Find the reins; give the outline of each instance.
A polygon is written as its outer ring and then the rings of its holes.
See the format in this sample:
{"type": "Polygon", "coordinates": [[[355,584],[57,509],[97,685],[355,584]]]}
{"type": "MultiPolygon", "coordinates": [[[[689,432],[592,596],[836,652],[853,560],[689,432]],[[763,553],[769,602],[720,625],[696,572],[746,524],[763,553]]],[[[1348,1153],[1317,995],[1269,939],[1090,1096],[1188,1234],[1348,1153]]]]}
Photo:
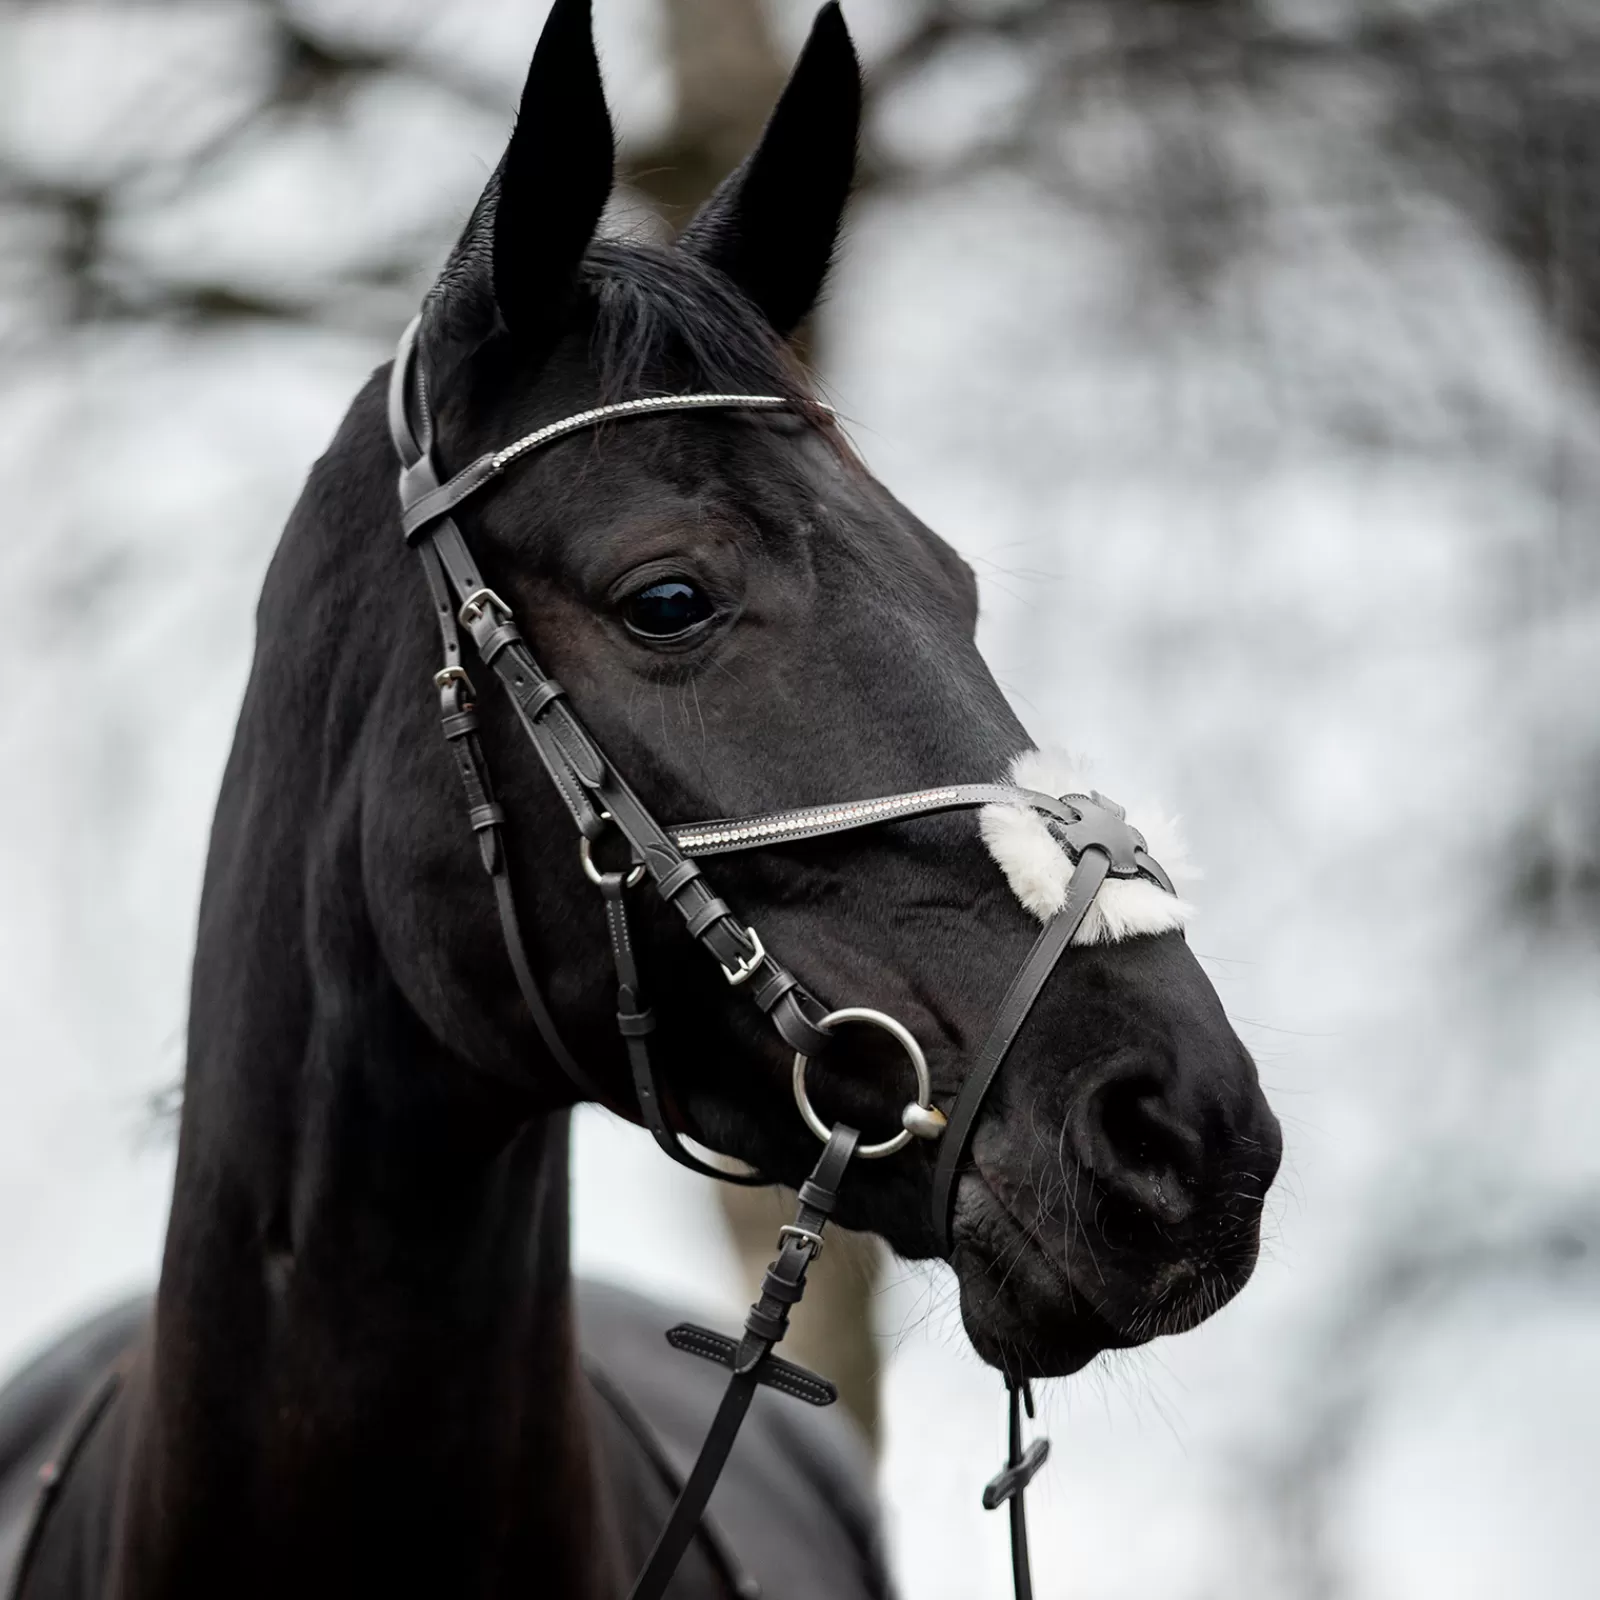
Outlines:
{"type": "MultiPolygon", "coordinates": [[[[799,403],[779,396],[706,394],[649,397],[591,408],[547,425],[440,480],[433,459],[433,419],[425,382],[414,361],[418,318],[402,336],[388,387],[388,426],[401,463],[399,490],[402,530],[421,561],[440,634],[443,663],[436,674],[443,733],[457,767],[518,988],[549,1053],[584,1097],[609,1103],[563,1041],[526,957],[507,859],[504,822],[478,735],[477,697],[462,660],[461,631],[470,635],[478,658],[504,685],[519,721],[575,824],[581,869],[601,893],[617,982],[617,1025],[626,1047],[640,1119],[671,1158],[718,1181],[766,1185],[766,1176],[725,1172],[688,1151],[668,1122],[648,1043],[657,1023],[644,995],[625,899],[646,877],[718,964],[728,983],[748,996],[794,1052],[793,1087],[799,1114],[824,1145],[738,1340],[684,1323],[666,1334],[673,1347],[729,1367],[729,1383],[696,1462],[629,1600],[659,1600],[694,1535],[757,1386],[764,1384],[819,1406],[837,1398],[832,1383],[773,1355],[818,1253],[850,1160],[891,1157],[915,1138],[940,1142],[932,1179],[932,1221],[941,1254],[950,1257],[955,1189],[982,1103],[1036,999],[1109,877],[1145,877],[1170,893],[1173,886],[1118,807],[1097,794],[1054,797],[1001,784],[964,784],[664,828],[615,769],[570,706],[561,685],[540,668],[505,601],[487,586],[451,513],[520,459],[550,443],[603,423],[698,410],[781,411],[799,403]],[[926,1062],[915,1038],[898,1020],[864,1006],[828,1011],[765,946],[756,930],[710,889],[697,859],[997,803],[1026,805],[1040,814],[1076,866],[1065,903],[1041,932],[1004,997],[949,1112],[934,1104],[926,1062]],[[806,1068],[842,1022],[877,1026],[901,1043],[917,1083],[895,1136],[863,1147],[856,1129],[821,1122],[806,1093],[806,1068]],[[593,863],[593,845],[614,828],[632,851],[627,871],[602,871],[593,863]]],[[[1034,1409],[1026,1382],[1011,1380],[1008,1464],[983,1492],[986,1509],[1009,1503],[1016,1600],[1032,1600],[1022,1495],[1049,1451],[1043,1438],[1023,1448],[1020,1413],[1034,1409]]]]}

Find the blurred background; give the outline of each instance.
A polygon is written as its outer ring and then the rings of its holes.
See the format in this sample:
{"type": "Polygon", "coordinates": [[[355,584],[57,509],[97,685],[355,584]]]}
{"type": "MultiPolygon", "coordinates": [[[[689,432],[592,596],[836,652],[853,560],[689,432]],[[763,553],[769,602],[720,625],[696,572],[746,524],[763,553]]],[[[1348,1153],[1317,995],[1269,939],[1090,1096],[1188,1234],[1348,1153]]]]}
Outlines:
{"type": "MultiPolygon", "coordinates": [[[[1289,1141],[1263,1265],[1243,1297],[1206,1326],[1046,1389],[1053,1457],[1031,1501],[1041,1596],[1340,1600],[1593,1595],[1600,1544],[1600,502],[1600,6],[1572,0],[846,0],[873,84],[860,198],[811,354],[872,466],[979,570],[985,651],[1035,737],[1093,755],[1110,793],[1156,792],[1181,811],[1207,877],[1192,938],[1260,1065],[1289,1141]]],[[[358,383],[389,351],[501,150],[544,0],[157,0],[11,4],[0,10],[0,763],[0,1369],[112,1294],[154,1280],[164,1222],[193,922],[210,812],[251,651],[254,596],[283,518],[358,383]]],[[[906,1595],[924,1600],[1009,1594],[1004,1524],[977,1504],[1004,1446],[1000,1382],[967,1351],[946,1276],[889,1262],[868,1297],[882,1398],[882,1481],[906,1595]]],[[[811,17],[800,0],[597,0],[598,27],[628,177],[616,225],[648,232],[688,209],[754,140],[811,17]]],[[[586,1271],[619,1274],[641,1209],[691,1243],[648,1284],[734,1316],[743,1287],[714,1196],[617,1121],[585,1112],[578,1131],[577,1255],[586,1271]]]]}

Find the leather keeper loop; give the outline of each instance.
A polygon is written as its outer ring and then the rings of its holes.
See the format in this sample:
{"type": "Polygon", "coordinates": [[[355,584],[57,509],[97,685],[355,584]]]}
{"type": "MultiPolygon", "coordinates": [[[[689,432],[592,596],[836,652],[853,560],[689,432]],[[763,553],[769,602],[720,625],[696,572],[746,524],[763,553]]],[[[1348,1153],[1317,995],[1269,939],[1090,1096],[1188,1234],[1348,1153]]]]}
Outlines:
{"type": "Polygon", "coordinates": [[[532,686],[518,697],[527,716],[535,720],[555,700],[565,696],[565,690],[555,678],[545,678],[532,686]]]}
{"type": "Polygon", "coordinates": [[[770,1345],[780,1343],[787,1329],[788,1321],[786,1312],[775,1316],[764,1312],[758,1307],[752,1307],[747,1317],[745,1326],[748,1333],[770,1345]]]}
{"type": "Polygon", "coordinates": [[[469,813],[470,824],[474,831],[479,831],[504,824],[504,812],[498,803],[491,802],[480,806],[473,807],[469,813]]]}
{"type": "Polygon", "coordinates": [[[465,710],[443,717],[442,727],[445,738],[452,742],[476,730],[479,722],[474,711],[465,710]]]}
{"type": "MultiPolygon", "coordinates": [[[[413,506],[439,487],[438,480],[431,458],[425,453],[414,462],[403,467],[399,475],[399,496],[403,516],[413,506]]],[[[406,542],[410,544],[428,523],[423,521],[405,531],[406,542]]]]}
{"type": "Polygon", "coordinates": [[[786,1044],[808,1057],[820,1056],[831,1041],[831,1035],[814,1024],[807,1012],[803,1000],[815,1004],[807,992],[797,983],[790,991],[782,995],[769,1014],[777,1031],[786,1044]]]}
{"type": "MultiPolygon", "coordinates": [[[[686,922],[687,930],[691,936],[697,939],[701,937],[709,927],[719,921],[732,916],[730,908],[719,898],[713,896],[705,905],[689,916],[686,922]]],[[[741,927],[740,934],[743,939],[743,931],[741,927]]]]}
{"type": "Polygon", "coordinates": [[[470,629],[482,660],[489,665],[509,645],[522,642],[522,635],[514,621],[499,621],[492,609],[486,609],[470,629]]]}
{"type": "Polygon", "coordinates": [[[762,1283],[761,1292],[763,1298],[770,1298],[789,1305],[798,1303],[804,1295],[804,1282],[793,1283],[776,1276],[770,1269],[766,1274],[762,1283]]]}
{"type": "Polygon", "coordinates": [[[797,1192],[798,1199],[803,1205],[819,1212],[825,1217],[830,1217],[838,1199],[837,1190],[827,1189],[817,1184],[812,1179],[807,1179],[797,1192]]]}
{"type": "Polygon", "coordinates": [[[688,883],[701,876],[701,870],[698,864],[691,859],[684,859],[657,880],[657,890],[662,899],[671,902],[688,883]]]}
{"type": "Polygon", "coordinates": [[[634,1012],[618,1011],[616,1020],[619,1033],[625,1038],[642,1038],[654,1032],[657,1022],[651,1009],[646,1008],[642,1011],[634,1012]]]}
{"type": "Polygon", "coordinates": [[[765,1013],[769,1013],[787,993],[797,986],[798,980],[785,969],[772,962],[769,957],[768,963],[772,969],[770,975],[758,981],[752,991],[752,996],[758,1008],[765,1013]]]}

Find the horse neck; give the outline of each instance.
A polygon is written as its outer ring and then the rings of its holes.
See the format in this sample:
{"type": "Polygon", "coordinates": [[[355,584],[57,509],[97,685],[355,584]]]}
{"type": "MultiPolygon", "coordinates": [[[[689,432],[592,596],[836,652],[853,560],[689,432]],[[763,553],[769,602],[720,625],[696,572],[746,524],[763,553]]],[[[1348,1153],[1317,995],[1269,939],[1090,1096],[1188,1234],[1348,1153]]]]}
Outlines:
{"type": "Polygon", "coordinates": [[[284,705],[315,704],[278,670],[264,606],[261,645],[218,807],[202,904],[191,1004],[188,1074],[174,1197],[123,1523],[123,1594],[137,1597],[282,1591],[613,1594],[611,1510],[599,1486],[574,1335],[568,1248],[568,1114],[533,1114],[525,1091],[480,1075],[444,1050],[412,1012],[387,969],[361,893],[359,797],[328,728],[303,762],[286,746],[284,705]]]}

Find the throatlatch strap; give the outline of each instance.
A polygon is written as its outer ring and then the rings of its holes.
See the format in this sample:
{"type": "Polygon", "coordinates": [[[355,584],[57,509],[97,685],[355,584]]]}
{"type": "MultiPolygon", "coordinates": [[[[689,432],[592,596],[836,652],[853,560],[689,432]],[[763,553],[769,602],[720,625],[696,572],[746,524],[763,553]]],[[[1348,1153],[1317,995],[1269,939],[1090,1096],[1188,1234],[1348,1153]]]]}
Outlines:
{"type": "Polygon", "coordinates": [[[802,1298],[808,1266],[820,1250],[822,1232],[835,1204],[839,1186],[860,1137],[856,1130],[837,1123],[808,1182],[802,1186],[795,1223],[780,1234],[780,1250],[764,1279],[760,1299],[751,1307],[744,1334],[732,1357],[733,1373],[695,1464],[644,1569],[630,1592],[629,1600],[660,1600],[695,1532],[744,1419],[771,1352],[786,1332],[790,1307],[802,1298]]]}
{"type": "Polygon", "coordinates": [[[621,873],[601,873],[600,889],[605,902],[607,929],[618,979],[617,1024],[628,1054],[637,1104],[643,1121],[660,1148],[673,1159],[698,1174],[742,1186],[767,1186],[773,1181],[759,1172],[739,1173],[712,1166],[687,1149],[669,1125],[649,1049],[649,1039],[655,1028],[654,1014],[646,1003],[626,908],[626,876],[621,873]]]}

